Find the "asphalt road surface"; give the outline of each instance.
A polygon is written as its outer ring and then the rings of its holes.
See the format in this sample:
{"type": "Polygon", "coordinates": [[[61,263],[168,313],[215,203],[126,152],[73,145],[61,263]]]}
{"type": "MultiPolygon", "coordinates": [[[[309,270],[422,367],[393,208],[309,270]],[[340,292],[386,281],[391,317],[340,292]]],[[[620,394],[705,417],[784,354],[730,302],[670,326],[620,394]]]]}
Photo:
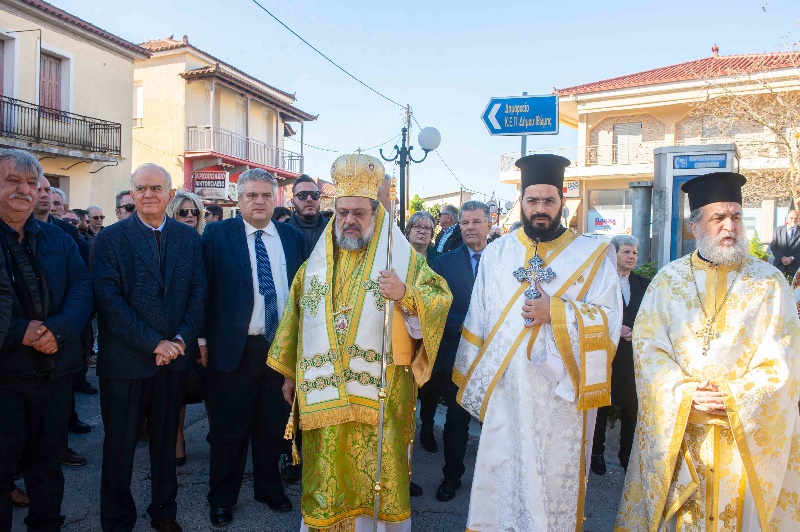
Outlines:
{"type": "MultiPolygon", "coordinates": [[[[473,471],[480,431],[478,421],[472,420],[463,484],[452,501],[445,503],[435,500],[435,492],[442,478],[442,429],[445,407],[439,406],[435,431],[440,450],[436,455],[415,446],[413,460],[413,480],[424,489],[423,496],[412,499],[412,529],[421,532],[461,532],[465,530],[473,471]]],[[[85,435],[70,435],[70,447],[87,457],[88,465],[84,467],[64,467],[66,482],[62,512],[66,517],[64,532],[100,531],[99,494],[103,431],[99,408],[99,396],[75,395],[80,419],[92,426],[92,432],[85,435]]],[[[207,495],[209,467],[209,447],[205,439],[209,427],[202,405],[188,405],[185,432],[188,462],[178,470],[178,521],[187,532],[213,530],[208,519],[207,495]]],[[[619,425],[608,429],[606,456],[609,472],[603,477],[591,475],[587,493],[585,532],[608,532],[612,529],[625,475],[616,458],[619,425]]],[[[287,486],[286,491],[294,506],[293,512],[282,514],[274,513],[264,504],[256,502],[253,497],[252,465],[248,463],[238,503],[234,510],[234,519],[227,531],[296,532],[300,527],[299,486],[287,486]]],[[[149,457],[146,443],[140,442],[135,461],[132,489],[139,516],[135,531],[150,531],[146,508],[150,500],[150,484],[149,457]]],[[[14,530],[24,531],[23,521],[27,509],[14,509],[14,530]]],[[[94,371],[90,370],[89,381],[97,387],[94,371]]]]}

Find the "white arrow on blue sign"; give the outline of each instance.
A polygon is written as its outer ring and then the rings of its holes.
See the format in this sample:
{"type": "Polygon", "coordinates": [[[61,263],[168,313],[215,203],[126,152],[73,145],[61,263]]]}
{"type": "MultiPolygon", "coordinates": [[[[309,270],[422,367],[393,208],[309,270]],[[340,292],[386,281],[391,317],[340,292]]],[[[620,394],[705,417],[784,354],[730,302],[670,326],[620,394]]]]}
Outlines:
{"type": "Polygon", "coordinates": [[[559,130],[558,111],[558,95],[543,95],[541,96],[498,97],[491,99],[482,115],[482,119],[491,135],[502,135],[513,136],[543,134],[557,134],[559,130]]]}

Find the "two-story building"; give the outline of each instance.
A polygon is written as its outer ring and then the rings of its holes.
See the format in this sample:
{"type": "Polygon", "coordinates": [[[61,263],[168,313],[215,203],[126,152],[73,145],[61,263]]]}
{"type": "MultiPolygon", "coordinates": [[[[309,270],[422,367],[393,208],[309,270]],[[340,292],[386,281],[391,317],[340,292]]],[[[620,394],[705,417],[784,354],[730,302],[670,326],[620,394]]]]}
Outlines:
{"type": "MultiPolygon", "coordinates": [[[[756,186],[763,173],[789,171],[783,144],[769,128],[743,116],[722,116],[725,110],[708,105],[709,99],[768,90],[800,91],[799,55],[787,53],[720,56],[715,45],[712,57],[557,90],[559,98],[559,119],[562,124],[578,130],[578,146],[551,150],[573,161],[566,173],[567,207],[570,226],[583,233],[621,234],[630,232],[633,212],[631,182],[652,180],[654,175],[654,149],[661,147],[735,143],[740,154],[739,169],[752,181],[745,188],[744,222],[747,229],[757,231],[762,241],[770,242],[775,226],[782,224],[791,204],[790,188],[756,186]]],[[[520,153],[508,153],[501,156],[501,182],[519,184],[519,173],[514,164],[520,153]]]]}
{"type": "Polygon", "coordinates": [[[39,159],[52,186],[57,186],[67,192],[70,206],[84,208],[95,203],[108,213],[113,213],[115,193],[128,187],[131,170],[131,109],[134,61],[148,58],[148,51],[41,0],[1,0],[0,6],[0,147],[21,148],[34,152],[39,159]]]}
{"type": "Polygon", "coordinates": [[[294,107],[295,95],[276,88],[197,48],[184,36],[181,41],[170,38],[149,41],[140,45],[151,53],[151,57],[136,62],[133,80],[133,157],[135,166],[147,162],[154,162],[167,168],[173,177],[173,186],[194,190],[206,199],[230,205],[236,198],[235,183],[240,173],[250,168],[264,168],[274,173],[279,180],[278,206],[284,203],[282,186],[303,172],[303,124],[317,117],[294,107]],[[286,149],[283,138],[297,134],[301,135],[297,151],[286,149]]]}

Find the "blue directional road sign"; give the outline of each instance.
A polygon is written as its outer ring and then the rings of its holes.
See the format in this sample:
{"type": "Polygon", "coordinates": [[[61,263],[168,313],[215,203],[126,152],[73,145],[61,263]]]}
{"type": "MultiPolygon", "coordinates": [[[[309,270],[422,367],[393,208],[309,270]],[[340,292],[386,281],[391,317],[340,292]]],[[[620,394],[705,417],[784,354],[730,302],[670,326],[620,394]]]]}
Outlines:
{"type": "Polygon", "coordinates": [[[491,99],[482,115],[482,119],[491,135],[519,136],[524,135],[547,134],[557,134],[559,130],[558,111],[558,95],[507,97],[496,97],[491,99]]]}

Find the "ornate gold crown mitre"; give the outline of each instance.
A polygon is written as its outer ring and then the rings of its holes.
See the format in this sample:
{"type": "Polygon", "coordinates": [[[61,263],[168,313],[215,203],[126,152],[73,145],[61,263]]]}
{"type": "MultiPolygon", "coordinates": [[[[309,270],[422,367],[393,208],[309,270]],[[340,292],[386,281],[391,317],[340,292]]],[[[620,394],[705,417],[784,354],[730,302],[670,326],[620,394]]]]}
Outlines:
{"type": "Polygon", "coordinates": [[[334,161],[331,168],[331,174],[332,180],[336,187],[336,197],[348,197],[352,196],[365,197],[373,200],[377,199],[379,189],[385,176],[384,166],[377,158],[362,154],[349,154],[341,156],[334,161]]]}

